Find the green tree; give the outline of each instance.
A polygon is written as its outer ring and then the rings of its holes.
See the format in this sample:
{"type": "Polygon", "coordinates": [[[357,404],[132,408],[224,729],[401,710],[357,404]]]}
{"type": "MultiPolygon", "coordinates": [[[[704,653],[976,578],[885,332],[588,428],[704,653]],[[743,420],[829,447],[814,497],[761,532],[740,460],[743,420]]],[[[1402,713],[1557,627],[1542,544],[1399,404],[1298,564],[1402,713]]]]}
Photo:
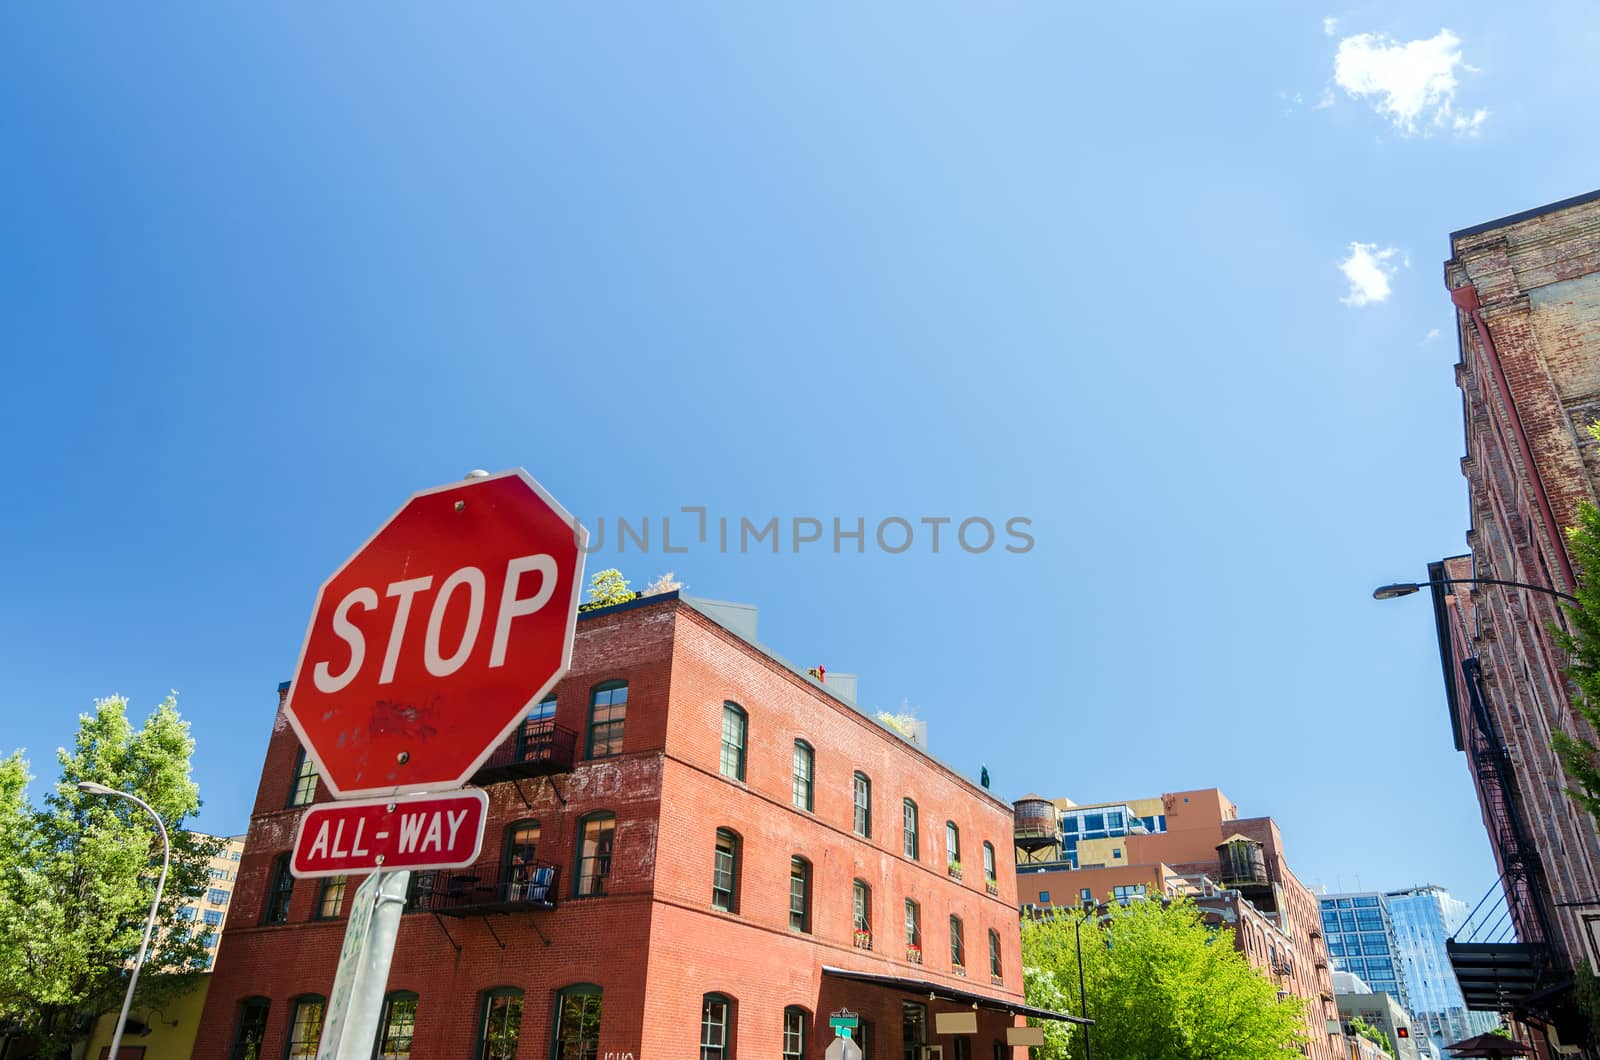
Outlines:
{"type": "Polygon", "coordinates": [[[207,955],[202,938],[176,917],[179,909],[206,889],[208,860],[222,847],[218,839],[181,829],[182,824],[201,804],[189,770],[194,743],[171,695],[135,730],[128,720],[126,701],[119,696],[96,701],[94,713],[82,715],[73,748],[57,751],[61,777],[37,808],[26,802],[26,765],[19,751],[0,763],[0,870],[0,1027],[33,1041],[39,1056],[64,1056],[85,1034],[96,1016],[120,1008],[130,966],[141,939],[161,862],[160,842],[149,816],[127,800],[81,792],[76,785],[89,780],[141,797],[164,819],[172,845],[171,865],[149,954],[139,984],[139,1004],[154,1005],[188,986],[207,955]]]}
{"type": "Polygon", "coordinates": [[[1387,1034],[1378,1028],[1368,1023],[1359,1016],[1352,1016],[1349,1022],[1351,1031],[1360,1036],[1373,1042],[1388,1055],[1392,1057],[1396,1055],[1394,1046],[1387,1034]]]}
{"type": "MultiPolygon", "coordinates": [[[[1087,991],[1087,1015],[1097,1023],[1091,1030],[1093,1055],[1100,1060],[1265,1060],[1300,1056],[1298,1046],[1304,1039],[1303,1002],[1293,997],[1279,999],[1276,985],[1255,970],[1234,947],[1231,930],[1208,928],[1199,909],[1187,898],[1173,901],[1142,901],[1110,906],[1105,916],[1086,918],[1081,925],[1082,954],[1087,991]]],[[[1084,1015],[1078,992],[1078,947],[1074,929],[1081,913],[1059,911],[1043,920],[1024,920],[1022,934],[1025,993],[1029,1004],[1084,1015]]],[[[1047,1041],[1041,1055],[1052,1060],[1083,1057],[1083,1031],[1050,1021],[1041,1021],[1047,1041]]]]}
{"type": "Polygon", "coordinates": [[[637,598],[640,595],[629,588],[629,582],[617,568],[609,568],[595,573],[591,578],[589,589],[589,600],[580,606],[579,611],[592,610],[627,602],[637,598]]]}
{"type": "MultiPolygon", "coordinates": [[[[1565,605],[1569,629],[1551,628],[1555,638],[1571,659],[1565,671],[1575,689],[1574,706],[1593,731],[1600,731],[1600,577],[1589,577],[1589,572],[1600,571],[1600,511],[1588,503],[1580,504],[1578,525],[1568,530],[1569,551],[1581,574],[1575,592],[1579,605],[1565,605]]],[[[1555,731],[1551,743],[1571,784],[1569,794],[1595,817],[1600,820],[1600,752],[1586,736],[1555,731]]]]}

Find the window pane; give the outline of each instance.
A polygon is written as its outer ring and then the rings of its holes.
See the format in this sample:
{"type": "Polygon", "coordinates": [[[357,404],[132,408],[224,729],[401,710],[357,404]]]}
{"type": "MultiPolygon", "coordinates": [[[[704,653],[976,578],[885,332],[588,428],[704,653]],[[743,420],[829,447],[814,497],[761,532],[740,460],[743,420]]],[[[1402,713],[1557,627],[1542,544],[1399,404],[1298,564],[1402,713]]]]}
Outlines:
{"type": "Polygon", "coordinates": [[[985,841],[982,848],[983,858],[983,868],[986,879],[991,880],[996,879],[995,849],[989,842],[985,841]]]}
{"type": "Polygon", "coordinates": [[[950,916],[950,925],[951,960],[954,967],[961,967],[965,965],[964,952],[964,943],[962,922],[958,917],[950,916]]]}
{"type": "Polygon", "coordinates": [[[307,998],[297,1002],[291,1024],[287,1056],[292,1058],[301,1057],[315,1057],[320,1043],[325,1008],[323,998],[307,998]]]}
{"type": "Polygon", "coordinates": [[[589,757],[602,757],[618,754],[622,752],[628,689],[625,683],[613,686],[597,688],[592,695],[589,735],[589,757]]]}
{"type": "Polygon", "coordinates": [[[854,805],[854,832],[864,837],[870,837],[870,781],[859,772],[854,775],[853,787],[854,805]]]}
{"type": "Polygon", "coordinates": [[[601,994],[563,994],[558,1008],[556,1060],[596,1060],[601,1022],[601,994]]]}
{"type": "Polygon", "coordinates": [[[482,1060],[514,1060],[520,1036],[520,1024],[523,1007],[523,997],[521,992],[493,993],[486,998],[482,1038],[480,1046],[482,1060]]]}
{"type": "Polygon", "coordinates": [[[701,1036],[701,1060],[723,1060],[726,1055],[728,1008],[726,1001],[718,995],[706,995],[703,1000],[701,1036]]]}
{"type": "Polygon", "coordinates": [[[920,947],[920,912],[918,904],[914,900],[909,899],[905,900],[905,917],[904,921],[905,935],[905,941],[907,948],[920,947]]]}
{"type": "Polygon", "coordinates": [[[269,1010],[269,1000],[262,998],[245,1000],[241,1005],[238,1030],[233,1049],[230,1054],[230,1060],[260,1060],[262,1041],[264,1037],[269,1010]]]}
{"type": "Polygon", "coordinates": [[[410,1060],[417,1010],[417,999],[413,996],[390,997],[386,1004],[382,1021],[377,1053],[378,1060],[410,1060]]]}
{"type": "Polygon", "coordinates": [[[800,1060],[804,1055],[804,1046],[806,1019],[805,1010],[791,1007],[785,1009],[784,1016],[783,1045],[783,1060],[800,1060]]]}
{"type": "Polygon", "coordinates": [[[347,880],[345,876],[327,877],[322,881],[317,913],[318,918],[336,918],[341,915],[347,880]]]}
{"type": "Polygon", "coordinates": [[[719,829],[716,838],[713,872],[713,908],[729,912],[735,911],[735,888],[737,853],[737,838],[727,830],[719,829]]]}
{"type": "Polygon", "coordinates": [[[743,781],[745,773],[746,717],[739,708],[729,704],[724,707],[721,742],[720,770],[723,776],[743,781]]]}
{"type": "Polygon", "coordinates": [[[793,765],[793,804],[797,807],[808,811],[813,808],[813,778],[814,754],[811,748],[803,742],[797,741],[794,746],[793,765]]]}
{"type": "Polygon", "coordinates": [[[288,806],[292,807],[306,805],[314,800],[318,776],[314,762],[302,748],[297,759],[288,806]]]}
{"type": "Polygon", "coordinates": [[[615,823],[614,817],[606,815],[589,819],[584,822],[580,843],[580,853],[578,871],[577,894],[581,896],[604,894],[611,864],[615,823]]]}
{"type": "Polygon", "coordinates": [[[991,976],[998,979],[1002,973],[999,936],[992,928],[988,933],[989,943],[991,976]]]}
{"type": "Polygon", "coordinates": [[[286,922],[293,890],[294,879],[289,870],[289,855],[279,855],[274,864],[273,882],[268,894],[266,908],[263,922],[270,924],[286,922]]]}
{"type": "Polygon", "coordinates": [[[946,830],[947,861],[952,863],[960,861],[960,848],[959,831],[956,825],[952,822],[947,821],[946,830]]]}
{"type": "Polygon", "coordinates": [[[903,805],[904,855],[914,860],[919,857],[918,812],[916,804],[909,799],[905,799],[903,805]]]}
{"type": "Polygon", "coordinates": [[[902,1024],[903,1060],[920,1060],[920,1048],[927,1043],[927,1019],[926,1006],[918,1002],[902,1002],[902,1024]]]}
{"type": "Polygon", "coordinates": [[[870,931],[870,890],[867,884],[860,880],[855,880],[853,886],[853,915],[854,931],[870,931]]]}
{"type": "Polygon", "coordinates": [[[810,932],[809,914],[810,900],[809,891],[809,866],[802,858],[792,858],[790,880],[790,929],[805,932],[810,932]]]}

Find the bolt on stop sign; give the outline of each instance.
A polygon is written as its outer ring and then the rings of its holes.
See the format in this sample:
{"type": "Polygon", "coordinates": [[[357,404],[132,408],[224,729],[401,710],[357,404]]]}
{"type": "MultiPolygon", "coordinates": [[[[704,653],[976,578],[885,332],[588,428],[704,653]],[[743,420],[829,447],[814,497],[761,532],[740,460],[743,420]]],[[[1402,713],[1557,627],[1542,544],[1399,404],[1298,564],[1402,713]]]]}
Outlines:
{"type": "Polygon", "coordinates": [[[285,714],[336,797],[451,789],[462,785],[556,683],[570,665],[587,533],[529,474],[519,469],[416,493],[321,586],[285,706],[285,714]]]}

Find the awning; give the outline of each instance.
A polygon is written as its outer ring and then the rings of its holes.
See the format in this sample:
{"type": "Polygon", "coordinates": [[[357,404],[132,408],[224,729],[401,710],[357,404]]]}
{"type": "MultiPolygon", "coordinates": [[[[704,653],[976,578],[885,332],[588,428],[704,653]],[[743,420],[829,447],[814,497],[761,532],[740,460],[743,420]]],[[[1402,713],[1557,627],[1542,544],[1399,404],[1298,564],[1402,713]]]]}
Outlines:
{"type": "Polygon", "coordinates": [[[976,1005],[981,1008],[1018,1015],[1093,1026],[1093,1020],[1047,1010],[920,979],[857,971],[824,965],[822,975],[876,985],[913,994],[930,995],[937,999],[976,1005]]]}
{"type": "Polygon", "coordinates": [[[1546,947],[1522,943],[1459,943],[1449,939],[1446,946],[1449,958],[1469,1010],[1492,1011],[1515,1010],[1544,984],[1548,955],[1546,947]]]}

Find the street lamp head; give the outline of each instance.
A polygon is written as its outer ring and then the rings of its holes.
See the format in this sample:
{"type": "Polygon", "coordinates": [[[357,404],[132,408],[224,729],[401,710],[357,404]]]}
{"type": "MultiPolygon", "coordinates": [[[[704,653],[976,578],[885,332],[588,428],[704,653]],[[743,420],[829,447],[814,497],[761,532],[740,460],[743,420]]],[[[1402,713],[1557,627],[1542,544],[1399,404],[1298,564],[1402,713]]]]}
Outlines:
{"type": "Polygon", "coordinates": [[[1418,583],[1394,583],[1380,586],[1374,590],[1372,595],[1375,600],[1387,600],[1410,595],[1418,592],[1421,587],[1418,583]]]}
{"type": "Polygon", "coordinates": [[[81,790],[90,793],[105,795],[116,795],[121,794],[115,790],[102,784],[90,781],[82,781],[76,786],[81,790]]]}

